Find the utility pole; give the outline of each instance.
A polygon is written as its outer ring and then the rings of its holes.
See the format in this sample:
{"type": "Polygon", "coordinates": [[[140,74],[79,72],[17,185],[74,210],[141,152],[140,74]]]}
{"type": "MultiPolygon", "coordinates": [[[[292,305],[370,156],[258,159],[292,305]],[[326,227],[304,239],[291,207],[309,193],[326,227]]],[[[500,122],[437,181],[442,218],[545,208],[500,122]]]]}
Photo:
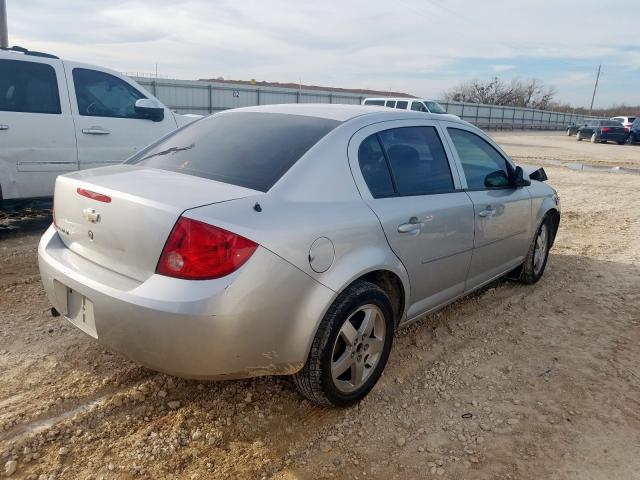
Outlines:
{"type": "Polygon", "coordinates": [[[593,105],[596,93],[596,91],[598,84],[600,74],[601,70],[601,63],[598,68],[597,75],[595,83],[591,102],[589,112],[589,116],[593,115],[592,114],[593,105]]]}
{"type": "Polygon", "coordinates": [[[0,0],[0,48],[8,48],[8,36],[7,23],[6,4],[5,0],[0,0]]]}

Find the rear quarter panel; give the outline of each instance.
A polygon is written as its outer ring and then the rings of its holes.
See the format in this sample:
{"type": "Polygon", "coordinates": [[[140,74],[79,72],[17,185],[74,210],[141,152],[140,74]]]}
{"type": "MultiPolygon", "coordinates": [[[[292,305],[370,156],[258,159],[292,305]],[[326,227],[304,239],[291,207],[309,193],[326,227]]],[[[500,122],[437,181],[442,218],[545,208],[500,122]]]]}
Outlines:
{"type": "Polygon", "coordinates": [[[355,279],[368,272],[380,269],[388,270],[394,273],[401,279],[407,295],[409,291],[408,277],[402,264],[391,250],[377,218],[361,198],[354,181],[349,165],[347,154],[347,145],[353,131],[347,124],[337,128],[317,144],[295,164],[269,192],[257,197],[248,198],[197,208],[184,213],[189,217],[211,223],[250,238],[292,264],[338,294],[355,279]],[[321,237],[329,239],[333,245],[334,257],[329,268],[322,272],[314,271],[310,264],[310,249],[315,240],[321,237]],[[257,202],[260,206],[260,213],[253,208],[257,202]]]}

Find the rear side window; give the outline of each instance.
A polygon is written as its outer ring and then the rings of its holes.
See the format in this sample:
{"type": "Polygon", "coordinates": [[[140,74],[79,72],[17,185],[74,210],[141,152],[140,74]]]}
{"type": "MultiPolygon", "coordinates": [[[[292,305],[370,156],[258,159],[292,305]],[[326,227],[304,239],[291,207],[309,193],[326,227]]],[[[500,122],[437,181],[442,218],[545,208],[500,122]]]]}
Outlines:
{"type": "Polygon", "coordinates": [[[419,101],[413,101],[411,106],[411,110],[416,111],[423,112],[427,112],[427,110],[423,103],[419,101]]]}
{"type": "Polygon", "coordinates": [[[446,193],[454,190],[453,180],[446,155],[439,137],[434,127],[404,127],[382,131],[367,138],[361,145],[359,151],[359,162],[366,182],[374,198],[389,196],[407,196],[446,193]]]}
{"type": "Polygon", "coordinates": [[[367,105],[373,105],[380,106],[384,106],[385,102],[382,100],[365,100],[364,104],[367,105]]]}
{"type": "Polygon", "coordinates": [[[364,178],[371,193],[374,198],[393,196],[395,191],[386,159],[379,141],[377,135],[372,135],[363,141],[359,147],[358,156],[359,165],[364,178]]]}
{"type": "Polygon", "coordinates": [[[385,102],[385,106],[388,107],[394,108],[396,102],[391,100],[389,100],[385,102]]]}
{"type": "Polygon", "coordinates": [[[53,67],[49,65],[35,62],[12,60],[0,60],[0,111],[49,114],[60,114],[61,110],[56,73],[53,67]]]}
{"type": "Polygon", "coordinates": [[[279,180],[290,167],[324,136],[341,123],[335,120],[298,115],[255,112],[230,112],[211,116],[195,122],[175,133],[149,150],[130,159],[126,163],[134,164],[192,175],[266,192],[279,180]]]}
{"type": "Polygon", "coordinates": [[[399,109],[406,109],[408,105],[408,101],[398,101],[396,104],[396,108],[399,109]]]}
{"type": "Polygon", "coordinates": [[[92,116],[141,119],[145,117],[135,111],[135,102],[139,99],[146,98],[143,94],[123,80],[113,75],[89,69],[76,68],[72,71],[77,100],[79,114],[83,116],[92,116]]]}

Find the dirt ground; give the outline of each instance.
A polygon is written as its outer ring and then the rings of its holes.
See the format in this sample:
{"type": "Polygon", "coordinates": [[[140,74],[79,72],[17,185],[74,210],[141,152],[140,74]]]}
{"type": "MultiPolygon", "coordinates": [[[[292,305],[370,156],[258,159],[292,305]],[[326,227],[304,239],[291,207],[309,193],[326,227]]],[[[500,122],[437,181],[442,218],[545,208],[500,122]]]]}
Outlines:
{"type": "MultiPolygon", "coordinates": [[[[328,478],[379,479],[640,479],[640,175],[583,171],[548,166],[549,182],[560,191],[563,210],[560,231],[543,280],[530,287],[502,280],[399,332],[385,373],[371,394],[359,405],[345,409],[321,409],[300,398],[287,378],[266,378],[218,383],[181,380],[150,371],[107,351],[60,318],[52,318],[37,272],[36,249],[43,222],[29,223],[35,230],[0,232],[0,475],[17,468],[10,478],[53,479],[148,479],[269,478],[281,480],[328,478]]],[[[532,135],[496,134],[497,140],[519,160],[603,162],[614,165],[640,165],[640,147],[580,143],[556,133],[532,135]]],[[[25,219],[0,219],[19,226],[25,219]]]]}

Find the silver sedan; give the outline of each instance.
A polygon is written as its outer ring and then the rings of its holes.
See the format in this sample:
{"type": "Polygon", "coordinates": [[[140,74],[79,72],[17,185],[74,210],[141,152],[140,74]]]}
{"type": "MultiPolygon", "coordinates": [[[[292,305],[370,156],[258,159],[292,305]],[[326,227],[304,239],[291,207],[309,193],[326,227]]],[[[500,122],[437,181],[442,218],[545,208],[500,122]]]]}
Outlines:
{"type": "Polygon", "coordinates": [[[559,199],[542,169],[518,167],[484,132],[455,117],[364,106],[330,105],[275,105],[232,110],[201,119],[155,143],[120,165],[76,172],[59,177],[56,181],[54,223],[39,242],[39,265],[44,286],[55,311],[99,342],[148,367],[183,377],[220,379],[291,373],[302,395],[320,404],[343,406],[361,399],[373,388],[386,365],[395,330],[504,275],[531,284],[542,276],[560,221],[559,199]]]}

